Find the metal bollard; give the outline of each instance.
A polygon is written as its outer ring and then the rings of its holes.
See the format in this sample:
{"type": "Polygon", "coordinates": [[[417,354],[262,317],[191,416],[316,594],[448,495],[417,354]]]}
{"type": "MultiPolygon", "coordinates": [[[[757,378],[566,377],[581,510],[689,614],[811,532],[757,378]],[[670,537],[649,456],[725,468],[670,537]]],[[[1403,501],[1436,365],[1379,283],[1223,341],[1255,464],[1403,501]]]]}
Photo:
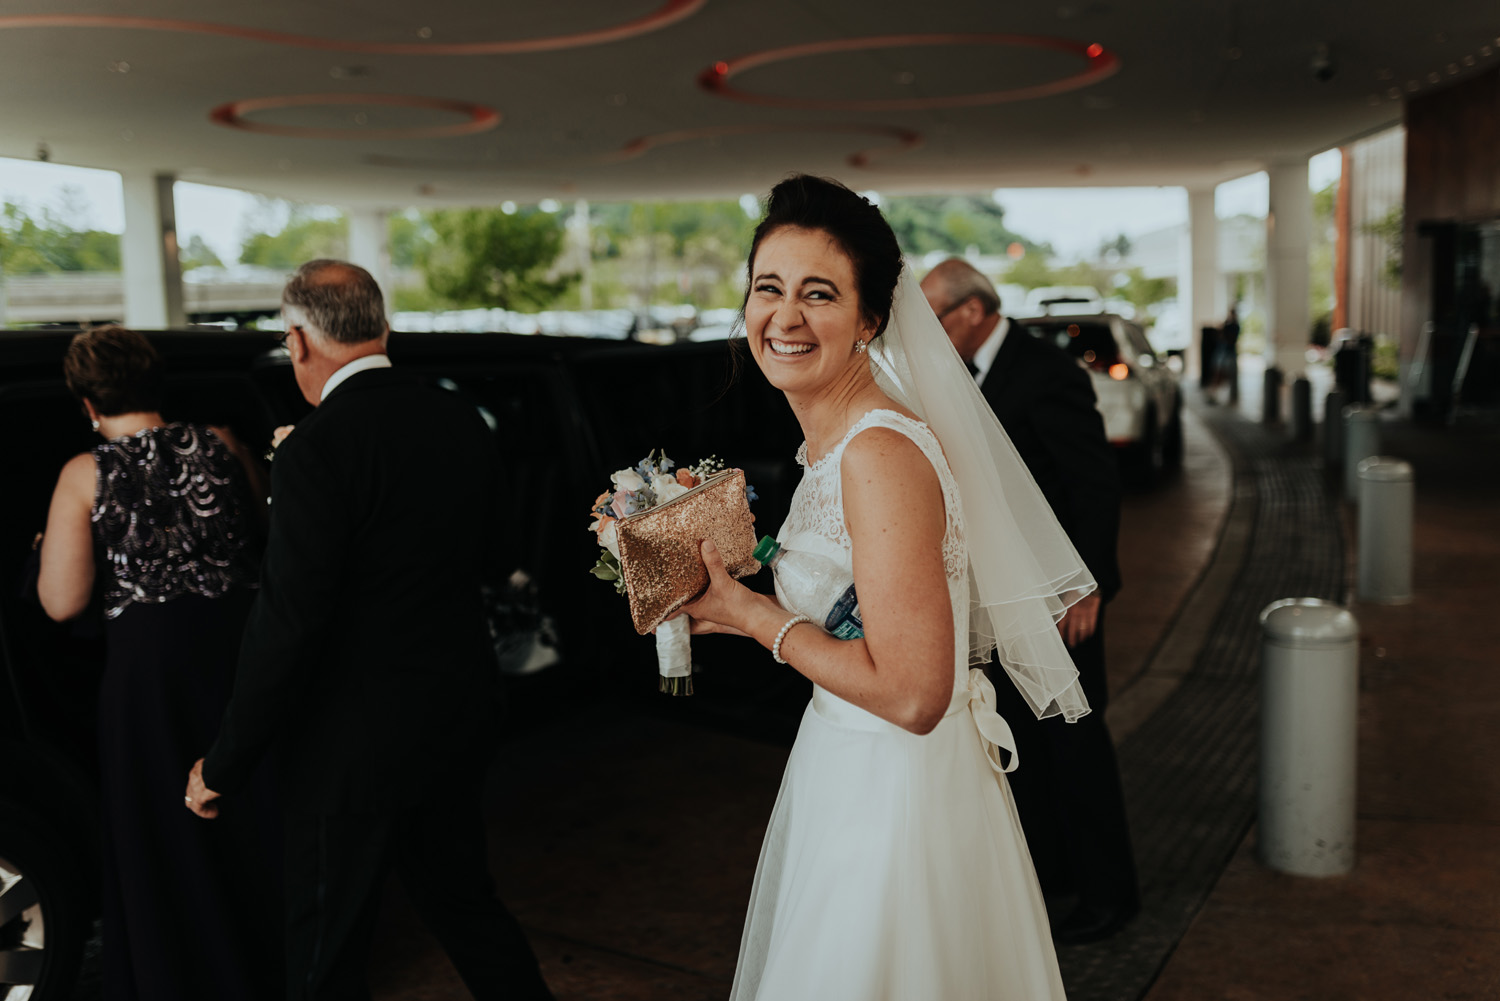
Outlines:
{"type": "Polygon", "coordinates": [[[1306,377],[1300,375],[1292,382],[1291,393],[1291,437],[1298,441],[1310,440],[1312,433],[1311,408],[1311,386],[1306,377]]]}
{"type": "Polygon", "coordinates": [[[1270,365],[1265,370],[1263,375],[1262,422],[1266,424],[1274,424],[1280,422],[1280,395],[1283,382],[1283,374],[1280,369],[1270,365]]]}
{"type": "Polygon", "coordinates": [[[1304,597],[1273,602],[1261,612],[1262,652],[1258,844],[1260,859],[1266,866],[1295,875],[1326,876],[1346,873],[1354,867],[1355,852],[1358,672],[1358,624],[1354,616],[1339,604],[1304,597]]]}
{"type": "Polygon", "coordinates": [[[1343,423],[1342,414],[1345,403],[1344,393],[1336,389],[1326,395],[1323,419],[1323,440],[1325,465],[1332,470],[1340,468],[1343,456],[1343,423]]]}
{"type": "Polygon", "coordinates": [[[1406,603],[1412,599],[1414,477],[1411,464],[1396,458],[1373,456],[1359,462],[1358,569],[1357,593],[1360,600],[1388,604],[1406,603]]]}
{"type": "Polygon", "coordinates": [[[1374,408],[1352,405],[1344,408],[1343,414],[1344,430],[1344,494],[1346,500],[1357,504],[1359,500],[1357,466],[1362,460],[1380,452],[1380,431],[1378,413],[1374,408]]]}

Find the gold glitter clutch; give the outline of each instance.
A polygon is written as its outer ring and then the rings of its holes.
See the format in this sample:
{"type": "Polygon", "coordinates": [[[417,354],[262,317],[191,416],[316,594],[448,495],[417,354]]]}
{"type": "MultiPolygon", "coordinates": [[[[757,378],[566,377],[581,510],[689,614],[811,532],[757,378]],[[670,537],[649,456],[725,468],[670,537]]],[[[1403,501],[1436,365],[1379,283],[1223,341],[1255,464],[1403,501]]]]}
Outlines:
{"type": "Polygon", "coordinates": [[[732,577],[738,578],[757,572],[761,565],[753,556],[756,542],[743,471],[735,468],[714,476],[675,499],[619,521],[617,526],[620,563],[634,626],[640,635],[650,634],[665,618],[696,598],[708,587],[708,573],[699,549],[702,540],[713,539],[732,577]]]}

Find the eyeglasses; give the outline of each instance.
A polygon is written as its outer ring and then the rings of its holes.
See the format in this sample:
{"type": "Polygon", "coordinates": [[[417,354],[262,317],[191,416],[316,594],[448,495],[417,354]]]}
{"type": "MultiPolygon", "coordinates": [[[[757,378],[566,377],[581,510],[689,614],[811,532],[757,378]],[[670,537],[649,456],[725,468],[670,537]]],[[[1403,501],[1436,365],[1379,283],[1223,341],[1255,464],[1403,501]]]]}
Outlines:
{"type": "Polygon", "coordinates": [[[975,296],[970,295],[963,297],[951,304],[943,311],[937,315],[937,319],[941,321],[968,301],[975,296]]]}
{"type": "Polygon", "coordinates": [[[296,325],[292,325],[277,336],[277,347],[281,349],[285,350],[287,346],[287,341],[292,332],[300,328],[296,325]]]}

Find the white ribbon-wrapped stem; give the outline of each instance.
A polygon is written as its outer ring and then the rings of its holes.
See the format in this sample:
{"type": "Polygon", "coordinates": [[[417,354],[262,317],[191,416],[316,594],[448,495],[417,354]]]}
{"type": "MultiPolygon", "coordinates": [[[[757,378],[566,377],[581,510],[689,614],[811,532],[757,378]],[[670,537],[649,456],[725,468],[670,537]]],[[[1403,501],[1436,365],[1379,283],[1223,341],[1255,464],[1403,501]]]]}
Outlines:
{"type": "Polygon", "coordinates": [[[692,663],[690,647],[690,618],[686,615],[681,615],[673,619],[662,622],[655,631],[660,680],[659,685],[660,691],[674,695],[692,695],[692,663]]]}

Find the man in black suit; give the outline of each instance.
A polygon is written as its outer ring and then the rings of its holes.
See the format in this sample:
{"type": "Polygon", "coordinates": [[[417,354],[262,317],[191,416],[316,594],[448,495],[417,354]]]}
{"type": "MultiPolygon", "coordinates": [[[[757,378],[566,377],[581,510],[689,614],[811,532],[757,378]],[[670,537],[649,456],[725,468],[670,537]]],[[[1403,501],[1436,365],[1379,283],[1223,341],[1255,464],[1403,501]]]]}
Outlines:
{"type": "Polygon", "coordinates": [[[1069,537],[1098,584],[1098,591],[1074,605],[1058,626],[1080,673],[1080,682],[1093,711],[1074,724],[1055,716],[1039,722],[1011,683],[996,685],[1003,714],[1015,730],[1021,766],[1009,778],[1041,884],[1052,900],[1073,902],[1052,927],[1056,940],[1067,945],[1101,939],[1117,932],[1139,910],[1139,895],[1114,747],[1103,718],[1108,696],[1104,657],[1104,607],[1121,586],[1116,557],[1120,494],[1117,459],[1106,437],[1089,376],[1064,352],[1015,326],[999,312],[1000,300],[989,280],[964,260],[955,257],[937,265],[922,282],[923,291],[1069,537]]]}
{"type": "Polygon", "coordinates": [[[497,723],[498,677],[481,605],[481,581],[501,547],[494,509],[501,485],[497,453],[487,427],[472,404],[390,366],[382,296],[368,272],[343,262],[320,260],[301,266],[284,291],[285,340],[299,388],[314,409],[279,446],[272,464],[272,513],[260,591],[246,628],[233,693],[213,746],[191,771],[186,801],[202,817],[217,813],[216,797],[242,791],[262,754],[274,748],[284,812],[289,1000],[368,998],[365,972],[383,881],[394,868],[475,998],[551,998],[521,928],[496,897],[489,877],[479,794],[497,723]]]}

